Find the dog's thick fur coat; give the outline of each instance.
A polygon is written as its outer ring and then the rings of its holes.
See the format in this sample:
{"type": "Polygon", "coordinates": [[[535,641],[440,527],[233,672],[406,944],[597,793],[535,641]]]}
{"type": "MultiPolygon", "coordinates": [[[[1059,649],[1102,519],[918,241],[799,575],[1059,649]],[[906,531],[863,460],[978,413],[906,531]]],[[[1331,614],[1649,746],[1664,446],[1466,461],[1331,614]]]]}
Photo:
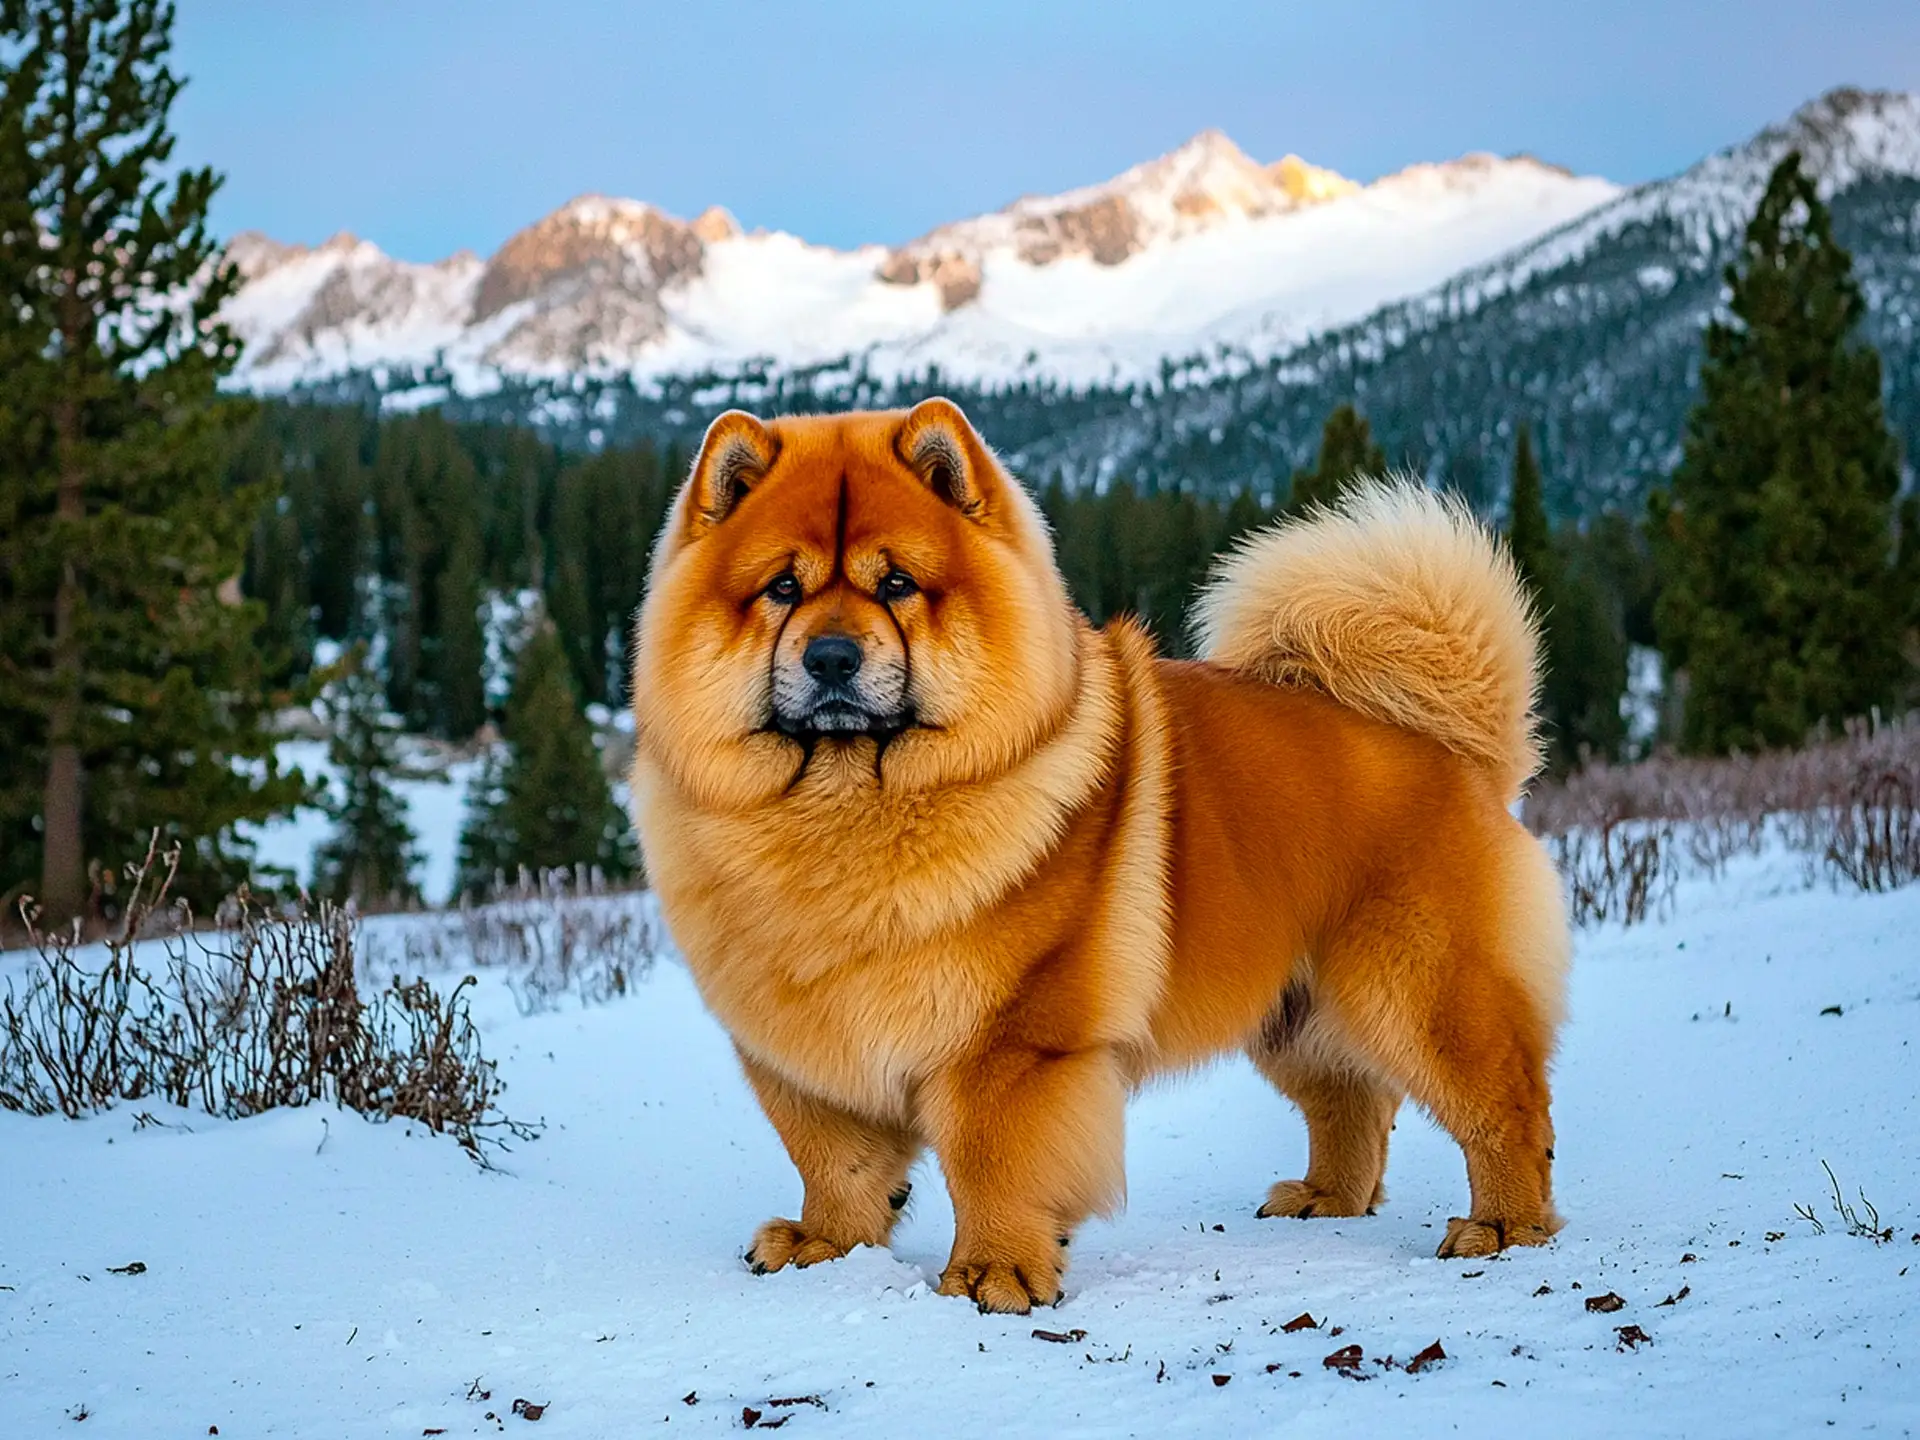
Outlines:
{"type": "Polygon", "coordinates": [[[666,919],[806,1185],[800,1218],[763,1225],[748,1254],[757,1271],[813,1263],[888,1240],[918,1151],[933,1146],[953,1194],[957,1237],[939,1288],[999,1311],[1056,1301],[1073,1228],[1122,1201],[1124,1101],[1143,1079],[1239,1048],[1306,1113],[1307,1175],[1272,1186],[1262,1215],[1359,1215],[1380,1204],[1389,1130],[1409,1094],[1455,1136],[1467,1156],[1471,1214],[1450,1221],[1439,1253],[1467,1257],[1554,1233],[1547,1066],[1561,1012],[1567,938],[1560,884],[1543,851],[1508,812],[1535,764],[1535,626],[1511,564],[1464,511],[1409,484],[1363,484],[1338,507],[1255,536],[1226,561],[1197,615],[1203,662],[1164,661],[1131,622],[1094,629],[1069,604],[1039,512],[949,401],[898,413],[716,421],[663,532],[636,634],[634,810],[666,919]]]}

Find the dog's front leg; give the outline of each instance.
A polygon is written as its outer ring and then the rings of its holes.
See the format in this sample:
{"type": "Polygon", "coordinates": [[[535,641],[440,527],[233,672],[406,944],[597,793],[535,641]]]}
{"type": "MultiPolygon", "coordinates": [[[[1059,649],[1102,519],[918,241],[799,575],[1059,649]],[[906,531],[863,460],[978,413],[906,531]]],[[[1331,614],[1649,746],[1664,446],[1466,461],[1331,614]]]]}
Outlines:
{"type": "Polygon", "coordinates": [[[923,1090],[920,1118],[936,1149],[952,1195],[956,1217],[955,1246],[938,1288],[940,1294],[969,1296],[984,1311],[1026,1313],[1033,1304],[1057,1304],[1070,1234],[1089,1214],[1113,1210],[1124,1197],[1124,1111],[1126,1088],[1116,1056],[1106,1046],[1063,1053],[1023,1048],[987,1050],[938,1073],[923,1090]]]}
{"type": "Polygon", "coordinates": [[[907,1176],[920,1145],[906,1128],[875,1123],[838,1108],[794,1086],[742,1052],[745,1073],[805,1183],[800,1220],[772,1219],[757,1230],[745,1259],[756,1274],[776,1271],[791,1263],[799,1267],[839,1258],[859,1244],[885,1246],[909,1191],[907,1176]]]}

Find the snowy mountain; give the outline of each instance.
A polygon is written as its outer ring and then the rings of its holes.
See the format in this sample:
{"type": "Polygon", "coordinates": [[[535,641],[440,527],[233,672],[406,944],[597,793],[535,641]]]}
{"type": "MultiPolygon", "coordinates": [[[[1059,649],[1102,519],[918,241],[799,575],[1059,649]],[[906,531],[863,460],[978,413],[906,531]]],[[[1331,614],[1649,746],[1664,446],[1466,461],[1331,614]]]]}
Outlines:
{"type": "Polygon", "coordinates": [[[1497,505],[1518,420],[1530,421],[1546,464],[1549,507],[1566,516],[1637,505],[1674,463],[1695,389],[1701,330],[1724,298],[1723,274],[1773,166],[1793,149],[1818,177],[1869,304],[1864,335],[1883,355],[1889,415],[1909,457],[1920,457],[1920,95],[1836,90],[1674,177],[1624,190],[1522,159],[1479,157],[1410,169],[1363,187],[1290,159],[1262,167],[1213,134],[1103,184],[943,227],[894,251],[827,252],[785,235],[742,235],[720,211],[685,226],[637,203],[576,202],[483,262],[461,255],[435,266],[402,266],[349,239],[307,253],[249,237],[234,248],[252,276],[232,312],[249,346],[241,383],[339,401],[444,405],[450,415],[531,424],[569,445],[689,437],[730,403],[773,410],[909,403],[936,387],[958,397],[1023,475],[1089,485],[1116,479],[1284,495],[1293,469],[1311,461],[1324,417],[1340,402],[1358,402],[1394,460],[1497,505]],[[627,214],[625,238],[586,245],[587,215],[627,214]]]}
{"type": "Polygon", "coordinates": [[[1134,405],[1126,395],[1079,397],[1045,424],[1000,440],[1028,471],[1083,481],[1111,475],[1253,484],[1282,494],[1292,468],[1309,461],[1324,415],[1344,400],[1360,404],[1393,458],[1491,500],[1502,486],[1517,420],[1529,420],[1543,446],[1551,507],[1567,515],[1638,503],[1646,488],[1674,464],[1695,389],[1701,330],[1724,299],[1724,276],[1773,167],[1796,149],[1832,207],[1836,236],[1849,249],[1869,307],[1863,336],[1881,351],[1890,417],[1910,459],[1920,456],[1920,95],[1839,90],[1669,180],[1641,185],[1494,260],[1244,368],[1198,363],[1177,383],[1134,405]]]}
{"type": "Polygon", "coordinates": [[[829,250],[784,233],[746,233],[721,209],[685,222],[639,201],[583,196],[517,234],[485,262],[466,252],[429,266],[399,261],[348,235],[309,250],[243,234],[232,249],[246,282],[227,313],[246,346],[240,382],[266,392],[362,372],[441,369],[461,393],[485,393],[507,378],[680,376],[767,364],[794,369],[857,357],[871,373],[900,377],[938,370],[965,383],[994,384],[1035,375],[1082,384],[1148,378],[1167,360],[1227,348],[1262,356],[1431,287],[1616,196],[1618,187],[1528,160],[1478,156],[1410,169],[1364,186],[1290,156],[1264,166],[1212,131],[1106,182],[946,225],[898,249],[829,250]]]}

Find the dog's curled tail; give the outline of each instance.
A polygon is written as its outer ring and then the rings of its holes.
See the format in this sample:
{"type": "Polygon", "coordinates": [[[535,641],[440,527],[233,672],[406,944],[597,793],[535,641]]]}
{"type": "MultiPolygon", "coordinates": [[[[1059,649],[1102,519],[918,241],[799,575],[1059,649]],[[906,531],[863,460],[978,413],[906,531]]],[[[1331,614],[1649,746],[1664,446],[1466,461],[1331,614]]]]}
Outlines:
{"type": "Polygon", "coordinates": [[[1311,687],[1364,714],[1431,736],[1490,771],[1511,803],[1541,764],[1535,719],[1538,636],[1534,610],[1509,555],[1458,501],[1433,494],[1413,479],[1358,480],[1333,504],[1250,536],[1224,560],[1198,603],[1194,620],[1199,651],[1205,658],[1278,684],[1311,687]]]}

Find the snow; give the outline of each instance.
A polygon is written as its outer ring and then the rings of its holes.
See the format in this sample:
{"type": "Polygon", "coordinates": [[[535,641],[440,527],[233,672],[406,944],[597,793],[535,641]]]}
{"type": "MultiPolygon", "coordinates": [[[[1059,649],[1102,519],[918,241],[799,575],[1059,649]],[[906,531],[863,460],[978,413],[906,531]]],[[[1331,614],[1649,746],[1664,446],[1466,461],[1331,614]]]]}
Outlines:
{"type": "MultiPolygon", "coordinates": [[[[522,1017],[497,971],[483,976],[475,1011],[509,1086],[508,1111],[549,1127],[487,1174],[448,1141],[315,1108],[231,1123],[135,1104],[80,1123],[1,1114],[0,1399],[8,1435],[380,1437],[518,1432],[514,1398],[546,1404],[538,1436],[736,1432],[748,1406],[802,1434],[1162,1435],[1908,1433],[1920,1425],[1920,1243],[1920,1098],[1913,1083],[1920,999],[1920,887],[1881,897],[1805,888],[1798,862],[1777,856],[1683,883],[1667,920],[1582,934],[1556,1084],[1557,1196],[1569,1225],[1552,1246],[1464,1264],[1431,1259],[1438,1233],[1467,1198],[1458,1149],[1412,1111],[1398,1126],[1381,1215],[1356,1221],[1255,1221],[1252,1210],[1275,1175],[1299,1174],[1305,1143],[1299,1118],[1241,1062],[1154,1087],[1131,1108],[1128,1212],[1081,1232],[1064,1307],[1029,1318],[989,1317],[932,1294],[952,1225],[936,1170],[924,1166],[893,1250],[757,1279],[737,1259],[756,1223],[798,1206],[799,1184],[683,970],[668,959],[625,1000],[522,1017]],[[1832,1222],[1823,1160],[1896,1231],[1886,1245],[1797,1219],[1796,1203],[1832,1222]],[[1449,1358],[1418,1375],[1373,1366],[1372,1356],[1406,1359],[1437,1339],[1449,1358]],[[1364,1348],[1363,1383],[1322,1367],[1321,1358],[1348,1343],[1364,1348]],[[1617,1314],[1588,1313],[1583,1301],[1613,1291],[1627,1302],[1617,1314]],[[1033,1339],[1034,1328],[1087,1333],[1069,1345],[1033,1339]],[[1651,1342],[1620,1349],[1620,1325],[1639,1325],[1651,1342]],[[1281,1333],[1304,1310],[1322,1328],[1281,1333]]],[[[395,945],[420,917],[372,922],[368,941],[395,945]]]]}
{"type": "MultiPolygon", "coordinates": [[[[453,895],[460,834],[465,825],[469,786],[483,763],[481,756],[456,757],[410,742],[403,745],[401,758],[407,772],[393,779],[393,788],[405,806],[407,822],[419,841],[421,864],[415,875],[428,902],[444,902],[453,895]]],[[[289,815],[264,823],[241,826],[242,837],[254,841],[256,865],[287,870],[303,885],[312,879],[314,853],[332,832],[332,822],[319,807],[302,807],[289,815]]],[[[337,772],[327,757],[327,743],[319,740],[287,740],[275,746],[281,769],[297,768],[338,798],[337,772]]]]}
{"type": "Polygon", "coordinates": [[[1620,714],[1626,725],[1626,738],[1629,754],[1643,755],[1649,750],[1658,734],[1666,688],[1663,658],[1655,647],[1631,644],[1628,648],[1627,684],[1619,702],[1620,714]]]}

